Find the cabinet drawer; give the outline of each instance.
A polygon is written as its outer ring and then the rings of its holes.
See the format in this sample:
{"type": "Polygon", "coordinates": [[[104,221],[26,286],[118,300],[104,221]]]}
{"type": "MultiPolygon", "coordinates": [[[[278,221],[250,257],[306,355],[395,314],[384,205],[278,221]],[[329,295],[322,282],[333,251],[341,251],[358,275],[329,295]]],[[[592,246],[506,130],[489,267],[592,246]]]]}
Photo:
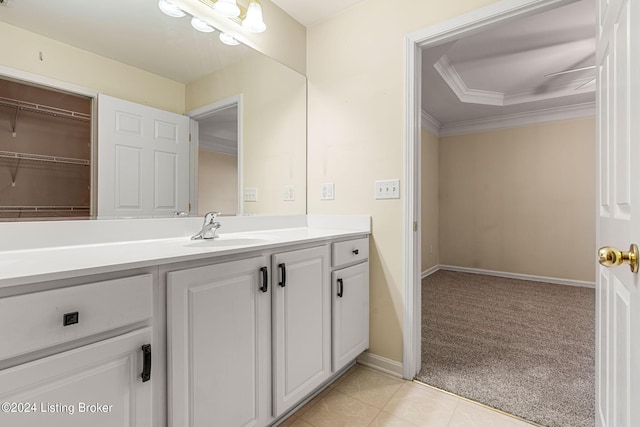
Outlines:
{"type": "Polygon", "coordinates": [[[0,299],[0,342],[12,344],[0,346],[0,359],[5,359],[135,323],[151,318],[152,314],[152,276],[148,274],[138,276],[21,295],[0,299]],[[71,324],[64,326],[65,316],[71,324]]]}
{"type": "Polygon", "coordinates": [[[368,259],[369,247],[368,238],[364,238],[334,243],[332,245],[332,266],[335,268],[343,265],[361,261],[368,259]]]}

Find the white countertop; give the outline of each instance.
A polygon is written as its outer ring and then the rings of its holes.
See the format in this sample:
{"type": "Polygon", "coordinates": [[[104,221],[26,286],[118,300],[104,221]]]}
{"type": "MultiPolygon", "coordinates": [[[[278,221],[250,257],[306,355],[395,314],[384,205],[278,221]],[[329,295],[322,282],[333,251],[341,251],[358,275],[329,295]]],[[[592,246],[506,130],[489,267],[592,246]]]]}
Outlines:
{"type": "MultiPolygon", "coordinates": [[[[48,244],[38,247],[24,249],[0,251],[0,287],[14,286],[42,281],[69,278],[83,275],[103,273],[125,269],[139,268],[163,264],[201,259],[211,257],[271,249],[290,245],[317,242],[340,238],[370,234],[369,217],[360,217],[361,221],[353,221],[353,217],[346,217],[347,221],[340,221],[335,218],[325,221],[320,216],[306,221],[308,226],[273,229],[265,228],[274,223],[264,223],[264,227],[254,225],[249,227],[252,231],[219,232],[221,238],[210,240],[191,240],[189,236],[180,235],[176,237],[122,241],[98,241],[85,244],[77,244],[57,246],[51,242],[51,236],[48,236],[48,244]]],[[[98,230],[101,228],[99,221],[89,226],[98,230]]],[[[235,227],[228,221],[229,229],[236,230],[243,227],[235,227]]],[[[131,225],[121,221],[118,227],[127,227],[131,225]]],[[[83,222],[82,231],[87,233],[87,225],[83,222]]],[[[289,221],[294,225],[300,225],[301,221],[289,221]]],[[[60,239],[68,243],[70,239],[60,239]]],[[[70,224],[65,224],[67,231],[70,224]]],[[[89,241],[91,236],[84,236],[89,241]]],[[[255,221],[260,222],[259,217],[255,221]]],[[[184,234],[181,230],[178,234],[184,234]]]]}

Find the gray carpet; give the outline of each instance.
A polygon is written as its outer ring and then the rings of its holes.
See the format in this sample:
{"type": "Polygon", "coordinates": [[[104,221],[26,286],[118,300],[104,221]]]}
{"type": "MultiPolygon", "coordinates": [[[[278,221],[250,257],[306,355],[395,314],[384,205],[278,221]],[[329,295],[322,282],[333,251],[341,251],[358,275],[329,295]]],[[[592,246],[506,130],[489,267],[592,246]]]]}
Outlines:
{"type": "Polygon", "coordinates": [[[441,270],[422,280],[422,369],[416,379],[425,383],[518,416],[542,425],[557,427],[593,427],[595,423],[595,289],[535,282],[441,270]]]}

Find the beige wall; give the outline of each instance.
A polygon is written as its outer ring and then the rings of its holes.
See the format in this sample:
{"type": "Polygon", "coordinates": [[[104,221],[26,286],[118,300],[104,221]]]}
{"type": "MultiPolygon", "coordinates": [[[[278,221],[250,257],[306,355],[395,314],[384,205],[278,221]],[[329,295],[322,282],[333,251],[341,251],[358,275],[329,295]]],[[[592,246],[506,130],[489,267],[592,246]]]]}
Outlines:
{"type": "Polygon", "coordinates": [[[372,216],[370,307],[370,352],[397,361],[402,361],[403,275],[403,239],[404,225],[403,200],[374,200],[374,182],[379,179],[404,178],[405,39],[407,34],[491,3],[494,0],[460,0],[445,2],[438,0],[396,0],[391,9],[387,0],[369,0],[311,28],[307,35],[307,76],[309,81],[308,180],[308,212],[312,214],[368,214],[372,216]],[[325,182],[335,182],[335,201],[319,201],[320,185],[325,182]]]}
{"type": "Polygon", "coordinates": [[[0,46],[0,65],[81,86],[115,97],[182,114],[185,110],[185,85],[168,79],[94,54],[10,25],[0,22],[0,39],[7,41],[0,46]],[[38,59],[41,51],[44,59],[38,59]]]}
{"type": "Polygon", "coordinates": [[[252,51],[239,62],[188,85],[186,89],[187,112],[236,95],[242,94],[241,121],[242,125],[241,146],[243,187],[258,187],[258,202],[243,202],[243,213],[277,214],[306,214],[306,79],[300,74],[258,52],[252,51]],[[294,185],[295,201],[283,201],[283,189],[285,185],[294,185]]]}
{"type": "Polygon", "coordinates": [[[440,264],[591,282],[595,281],[592,256],[595,252],[595,119],[581,119],[470,134],[442,137],[440,146],[440,264]]]}
{"type": "Polygon", "coordinates": [[[198,156],[198,204],[199,214],[203,215],[207,212],[215,210],[221,212],[225,215],[236,215],[238,207],[238,179],[237,156],[228,154],[220,153],[204,150],[200,150],[198,156]]]}
{"type": "Polygon", "coordinates": [[[439,137],[435,135],[423,128],[421,132],[421,251],[421,271],[425,271],[439,264],[439,146],[439,137]]]}

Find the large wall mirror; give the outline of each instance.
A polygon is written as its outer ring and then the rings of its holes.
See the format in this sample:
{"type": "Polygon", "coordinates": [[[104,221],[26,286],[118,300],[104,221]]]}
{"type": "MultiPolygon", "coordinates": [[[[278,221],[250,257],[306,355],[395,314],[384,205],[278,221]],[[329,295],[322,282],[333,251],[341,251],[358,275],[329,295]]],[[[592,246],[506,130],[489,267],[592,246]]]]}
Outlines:
{"type": "MultiPolygon", "coordinates": [[[[88,2],[84,0],[59,0],[55,2],[43,2],[39,0],[6,1],[0,8],[0,30],[6,37],[11,36],[12,50],[19,51],[22,43],[32,48],[42,43],[41,61],[47,61],[49,52],[47,41],[56,41],[147,72],[168,80],[177,94],[175,101],[168,109],[154,101],[154,93],[149,93],[149,103],[139,98],[129,100],[189,116],[192,120],[193,141],[199,143],[191,147],[190,172],[193,178],[190,191],[191,215],[198,215],[209,210],[218,210],[226,214],[305,214],[306,208],[306,77],[261,53],[244,45],[231,46],[220,43],[219,32],[205,33],[196,31],[190,24],[190,17],[176,19],[168,17],[159,10],[157,1],[111,0],[107,2],[88,2]]],[[[11,158],[12,154],[0,159],[0,205],[10,205],[14,208],[0,213],[4,220],[24,220],[48,217],[74,217],[67,212],[55,208],[72,202],[46,199],[50,212],[35,213],[18,208],[29,208],[29,201],[9,196],[19,185],[17,177],[45,173],[50,168],[58,175],[64,175],[68,182],[77,173],[86,181],[87,164],[66,166],[40,160],[11,158]]],[[[1,131],[7,135],[0,135],[0,152],[21,153],[15,135],[16,115],[25,119],[38,114],[0,103],[1,131]]],[[[109,83],[94,88],[81,81],[81,86],[127,100],[126,87],[132,85],[121,75],[108,76],[106,69],[100,79],[109,83]]],[[[43,72],[30,70],[27,75],[41,75],[44,80],[77,82],[77,75],[66,80],[43,66],[43,72]]],[[[0,58],[0,67],[20,71],[19,61],[0,58]]],[[[92,171],[100,167],[100,159],[93,146],[92,171]]],[[[55,107],[70,110],[66,105],[57,106],[58,98],[49,96],[48,103],[55,107]]],[[[40,123],[39,133],[45,136],[50,125],[40,123]]],[[[76,139],[78,123],[73,122],[72,130],[76,139]]],[[[100,144],[95,133],[91,144],[100,144]]],[[[61,188],[46,194],[65,193],[61,188]]],[[[95,193],[97,186],[91,181],[91,192],[95,193]]],[[[96,197],[94,193],[88,204],[95,204],[96,197]]],[[[93,125],[98,126],[96,117],[91,118],[93,125]]],[[[74,206],[84,204],[73,200],[74,206]]],[[[87,217],[86,208],[80,216],[87,217]]],[[[55,126],[56,133],[64,132],[55,126]]],[[[12,93],[12,99],[20,96],[12,93]]]]}

